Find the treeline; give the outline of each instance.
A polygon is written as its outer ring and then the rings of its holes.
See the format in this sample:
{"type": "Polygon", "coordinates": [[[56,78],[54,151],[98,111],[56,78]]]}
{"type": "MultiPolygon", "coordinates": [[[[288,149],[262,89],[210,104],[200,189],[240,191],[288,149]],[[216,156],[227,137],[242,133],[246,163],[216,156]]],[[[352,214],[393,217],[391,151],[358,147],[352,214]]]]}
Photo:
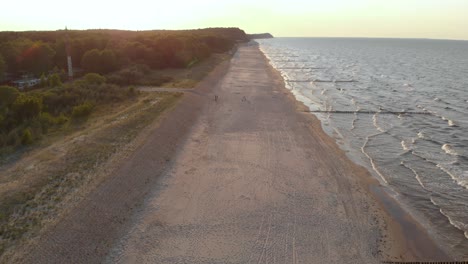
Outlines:
{"type": "MultiPolygon", "coordinates": [[[[177,31],[145,31],[95,30],[77,31],[67,30],[44,32],[0,32],[0,153],[6,149],[14,150],[19,146],[31,144],[45,135],[50,129],[59,128],[74,121],[84,119],[98,106],[109,103],[120,102],[134,96],[137,92],[132,88],[123,88],[119,86],[138,83],[138,79],[156,69],[188,67],[214,53],[228,51],[238,42],[248,40],[243,30],[235,28],[214,28],[208,29],[177,31]],[[36,87],[41,89],[30,89],[21,91],[14,87],[6,85],[5,74],[16,79],[25,73],[41,79],[36,87]],[[74,66],[82,69],[85,75],[72,82],[65,82],[67,61],[66,54],[66,42],[70,43],[70,51],[74,66]]],[[[165,82],[162,77],[158,82],[165,82]]]]}
{"type": "Polygon", "coordinates": [[[256,34],[248,34],[249,39],[265,39],[274,38],[274,36],[272,34],[268,33],[260,33],[256,34]]]}
{"type": "Polygon", "coordinates": [[[161,69],[171,67],[187,67],[215,52],[224,52],[232,48],[236,42],[248,40],[245,32],[236,28],[213,28],[207,29],[176,31],[132,31],[110,30],[87,30],[83,31],[65,30],[42,32],[0,32],[0,81],[5,80],[5,73],[15,76],[27,73],[38,77],[53,70],[67,70],[66,45],[69,44],[74,67],[80,68],[86,72],[92,72],[104,74],[128,67],[132,65],[138,65],[142,64],[153,69],[161,69]]]}

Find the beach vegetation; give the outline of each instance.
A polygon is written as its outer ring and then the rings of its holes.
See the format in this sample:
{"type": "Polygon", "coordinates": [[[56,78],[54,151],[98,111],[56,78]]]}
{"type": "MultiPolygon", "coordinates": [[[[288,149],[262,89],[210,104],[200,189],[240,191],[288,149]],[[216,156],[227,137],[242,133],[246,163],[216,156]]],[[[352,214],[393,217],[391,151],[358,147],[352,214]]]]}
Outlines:
{"type": "MultiPolygon", "coordinates": [[[[239,41],[247,40],[245,33],[238,28],[213,28],[209,29],[174,31],[148,31],[94,30],[76,31],[72,30],[21,32],[0,32],[0,78],[8,74],[10,81],[16,78],[39,78],[39,83],[35,87],[19,89],[10,85],[0,86],[0,155],[4,149],[14,150],[25,145],[31,145],[45,136],[51,131],[59,130],[73,120],[84,120],[101,107],[130,100],[139,94],[136,88],[126,88],[132,85],[146,85],[159,86],[177,81],[177,86],[195,85],[196,80],[184,79],[170,72],[170,69],[187,69],[217,53],[228,51],[239,41]],[[80,69],[72,82],[67,79],[67,55],[72,57],[74,68],[80,69]],[[67,41],[70,48],[67,54],[67,41]],[[159,73],[169,70],[168,74],[159,73]]],[[[3,84],[12,84],[5,80],[3,84]]]]}
{"type": "Polygon", "coordinates": [[[6,70],[6,67],[5,60],[4,60],[2,55],[0,53],[0,82],[2,82],[3,81],[6,70]]]}
{"type": "Polygon", "coordinates": [[[106,74],[128,68],[133,65],[145,65],[151,69],[182,68],[190,66],[196,61],[202,60],[212,54],[228,51],[239,41],[246,41],[247,37],[243,30],[235,28],[212,28],[208,29],[171,31],[160,30],[148,31],[96,30],[88,30],[82,31],[72,30],[21,32],[0,32],[0,73],[5,72],[15,75],[25,73],[34,75],[38,78],[43,74],[48,74],[56,68],[60,71],[67,69],[67,55],[71,56],[74,68],[80,68],[86,73],[92,72],[102,74],[106,74]],[[68,38],[69,48],[69,55],[66,51],[66,44],[68,38]]]}
{"type": "MultiPolygon", "coordinates": [[[[51,87],[57,87],[62,85],[62,83],[60,75],[57,73],[53,73],[55,74],[50,75],[48,79],[48,86],[51,87]]],[[[41,79],[40,84],[44,83],[43,82],[42,76],[41,79]]],[[[44,78],[45,80],[45,77],[44,78]]],[[[45,84],[45,81],[44,82],[45,84]]]]}

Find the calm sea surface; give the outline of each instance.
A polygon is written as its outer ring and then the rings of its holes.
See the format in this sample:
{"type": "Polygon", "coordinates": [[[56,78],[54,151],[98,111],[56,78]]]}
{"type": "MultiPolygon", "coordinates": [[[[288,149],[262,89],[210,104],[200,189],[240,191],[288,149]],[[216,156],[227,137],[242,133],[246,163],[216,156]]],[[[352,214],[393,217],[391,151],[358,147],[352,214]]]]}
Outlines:
{"type": "Polygon", "coordinates": [[[270,60],[272,65],[281,72],[289,89],[313,111],[352,111],[356,113],[315,113],[320,119],[324,128],[355,161],[365,166],[386,186],[391,189],[397,199],[422,223],[428,227],[438,241],[464,258],[468,258],[468,41],[392,39],[288,38],[276,38],[258,41],[262,50],[270,60]],[[416,114],[388,114],[384,112],[407,112],[416,114]]]}

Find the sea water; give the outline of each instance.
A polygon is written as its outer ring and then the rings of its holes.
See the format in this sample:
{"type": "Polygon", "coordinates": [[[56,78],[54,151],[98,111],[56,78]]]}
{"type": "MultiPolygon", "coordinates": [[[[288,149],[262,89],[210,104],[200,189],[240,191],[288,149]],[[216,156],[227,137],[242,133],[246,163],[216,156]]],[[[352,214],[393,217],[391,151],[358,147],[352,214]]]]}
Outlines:
{"type": "Polygon", "coordinates": [[[265,53],[273,66],[281,72],[288,89],[312,111],[325,111],[316,114],[321,121],[325,131],[335,138],[355,161],[367,167],[419,221],[425,225],[440,243],[463,258],[468,257],[468,41],[409,39],[298,38],[277,38],[259,41],[261,50],[265,53]],[[352,113],[336,113],[332,111],[351,111],[352,113]],[[408,114],[392,114],[392,112],[404,112],[408,114]]]}

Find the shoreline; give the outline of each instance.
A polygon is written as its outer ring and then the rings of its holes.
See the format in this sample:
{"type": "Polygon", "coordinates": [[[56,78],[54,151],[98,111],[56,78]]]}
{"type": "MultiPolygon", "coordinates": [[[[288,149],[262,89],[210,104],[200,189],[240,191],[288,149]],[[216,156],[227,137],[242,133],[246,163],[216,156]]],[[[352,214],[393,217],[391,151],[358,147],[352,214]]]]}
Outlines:
{"type": "Polygon", "coordinates": [[[362,165],[357,163],[350,158],[334,138],[326,133],[322,128],[322,124],[319,118],[312,114],[307,112],[308,108],[305,104],[295,97],[292,91],[285,86],[284,79],[279,70],[275,69],[269,62],[269,60],[265,53],[259,48],[272,71],[276,73],[282,81],[284,89],[288,93],[288,97],[297,107],[305,115],[309,116],[313,123],[319,123],[321,131],[329,140],[333,141],[337,148],[345,155],[347,159],[357,167],[365,170],[367,175],[364,175],[360,180],[366,187],[369,193],[372,195],[383,211],[385,221],[388,225],[388,230],[383,228],[385,235],[392,237],[390,242],[393,254],[409,254],[402,259],[406,261],[419,261],[423,260],[430,261],[436,260],[443,261],[454,259],[444,250],[442,245],[438,244],[435,239],[429,234],[430,230],[427,229],[420,223],[393,197],[389,194],[387,188],[381,185],[378,179],[373,176],[371,171],[362,165]]]}

